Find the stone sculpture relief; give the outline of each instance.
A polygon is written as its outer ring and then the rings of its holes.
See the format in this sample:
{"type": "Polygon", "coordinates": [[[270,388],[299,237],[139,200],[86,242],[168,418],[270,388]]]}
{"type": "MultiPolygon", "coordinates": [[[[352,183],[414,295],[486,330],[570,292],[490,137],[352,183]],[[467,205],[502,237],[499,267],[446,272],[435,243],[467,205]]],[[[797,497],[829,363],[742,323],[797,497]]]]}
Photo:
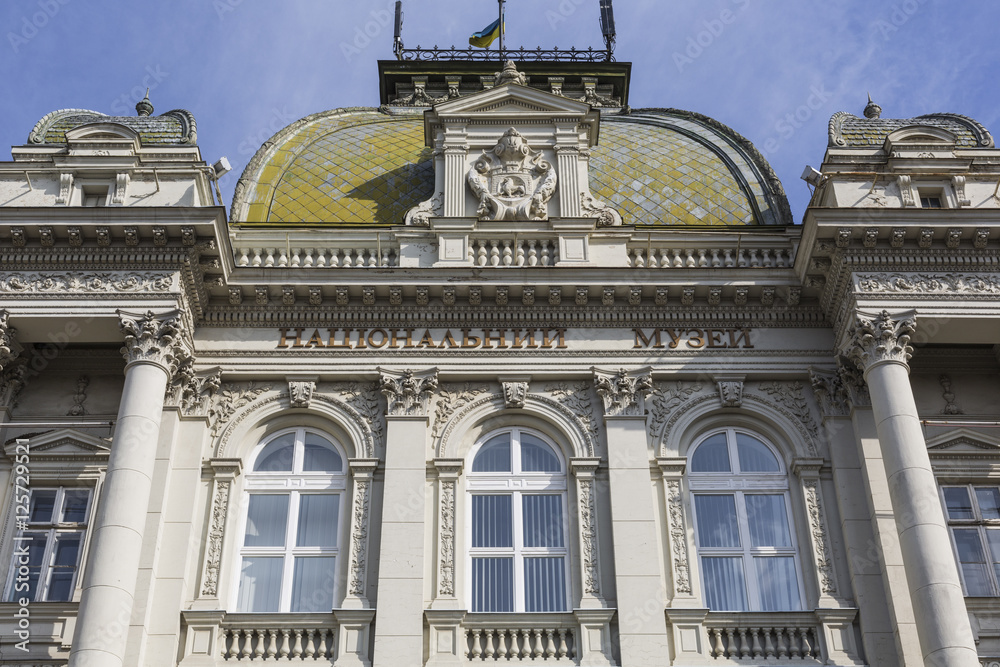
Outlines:
{"type": "Polygon", "coordinates": [[[491,151],[484,151],[467,173],[467,183],[479,202],[477,213],[479,220],[490,221],[536,221],[548,219],[548,203],[555,193],[557,182],[556,172],[552,164],[542,158],[541,154],[531,150],[523,136],[515,128],[509,128],[491,151]]]}

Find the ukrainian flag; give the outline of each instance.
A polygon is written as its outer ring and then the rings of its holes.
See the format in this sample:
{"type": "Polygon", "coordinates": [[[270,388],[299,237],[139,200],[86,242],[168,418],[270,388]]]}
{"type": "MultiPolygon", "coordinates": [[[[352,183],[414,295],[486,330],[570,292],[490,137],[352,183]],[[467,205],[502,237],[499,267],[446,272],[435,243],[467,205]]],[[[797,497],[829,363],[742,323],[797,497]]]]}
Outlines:
{"type": "Polygon", "coordinates": [[[499,37],[501,22],[499,18],[482,31],[474,33],[469,39],[470,45],[482,48],[487,48],[499,37]]]}

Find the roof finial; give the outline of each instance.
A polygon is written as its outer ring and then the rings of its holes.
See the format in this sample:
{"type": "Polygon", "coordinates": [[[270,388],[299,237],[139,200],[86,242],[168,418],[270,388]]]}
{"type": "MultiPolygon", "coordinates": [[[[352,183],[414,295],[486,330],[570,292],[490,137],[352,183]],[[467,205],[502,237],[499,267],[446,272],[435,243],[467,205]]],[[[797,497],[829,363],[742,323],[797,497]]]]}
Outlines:
{"type": "Polygon", "coordinates": [[[869,92],[868,95],[868,103],[864,110],[865,117],[869,119],[879,119],[882,112],[882,108],[878,104],[874,103],[869,92]]]}
{"type": "Polygon", "coordinates": [[[149,89],[147,86],[145,97],[135,105],[136,110],[139,116],[149,116],[154,112],[154,108],[149,99],[149,89]]]}
{"type": "Polygon", "coordinates": [[[507,60],[502,72],[495,73],[495,80],[494,85],[499,86],[510,83],[518,84],[523,86],[527,86],[527,79],[525,74],[518,71],[515,64],[512,60],[507,60]]]}

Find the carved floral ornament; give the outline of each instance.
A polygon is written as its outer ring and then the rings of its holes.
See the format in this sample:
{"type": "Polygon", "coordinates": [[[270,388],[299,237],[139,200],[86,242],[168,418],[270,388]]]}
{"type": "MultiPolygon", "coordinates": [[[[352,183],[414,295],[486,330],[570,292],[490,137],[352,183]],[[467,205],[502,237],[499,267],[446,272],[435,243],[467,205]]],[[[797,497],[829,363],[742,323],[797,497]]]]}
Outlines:
{"type": "Polygon", "coordinates": [[[172,374],[180,364],[190,356],[181,340],[182,324],[177,310],[158,315],[149,310],[143,315],[118,311],[121,331],[124,335],[124,344],[121,351],[128,365],[136,363],[149,363],[157,365],[164,369],[168,374],[172,374]]]}
{"type": "Polygon", "coordinates": [[[9,313],[5,310],[0,310],[0,371],[18,355],[14,351],[15,344],[14,339],[16,335],[16,330],[9,325],[9,313]]]}
{"type": "Polygon", "coordinates": [[[428,412],[428,401],[438,385],[436,368],[419,374],[409,370],[401,372],[395,372],[379,369],[380,375],[380,391],[386,397],[388,405],[388,414],[394,416],[426,416],[428,412]]]}
{"type": "Polygon", "coordinates": [[[556,189],[557,176],[553,165],[543,158],[540,152],[532,151],[524,137],[515,128],[509,128],[491,150],[483,152],[467,173],[467,183],[479,202],[477,213],[479,220],[496,221],[538,221],[549,219],[547,206],[556,189]]]}
{"type": "Polygon", "coordinates": [[[876,316],[858,313],[847,347],[847,356],[865,371],[875,364],[885,362],[894,362],[906,365],[914,349],[909,345],[910,337],[915,331],[915,319],[910,315],[902,315],[894,318],[888,311],[884,310],[876,316]]]}
{"type": "Polygon", "coordinates": [[[605,415],[610,417],[631,416],[642,416],[644,412],[644,398],[653,388],[652,380],[648,370],[630,374],[626,369],[620,369],[615,375],[594,368],[594,387],[604,403],[605,415]]]}

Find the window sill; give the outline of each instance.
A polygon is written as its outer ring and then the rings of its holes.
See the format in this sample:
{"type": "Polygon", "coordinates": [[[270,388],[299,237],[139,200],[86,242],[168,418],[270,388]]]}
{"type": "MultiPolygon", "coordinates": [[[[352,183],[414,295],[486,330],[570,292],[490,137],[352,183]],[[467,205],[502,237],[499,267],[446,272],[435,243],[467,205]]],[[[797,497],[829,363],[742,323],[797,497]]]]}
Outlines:
{"type": "MultiPolygon", "coordinates": [[[[62,661],[54,664],[64,664],[68,658],[79,607],[79,602],[32,602],[28,606],[31,636],[28,645],[29,651],[25,653],[18,651],[17,656],[20,662],[27,664],[34,664],[41,660],[51,660],[62,661]]],[[[0,635],[8,642],[17,642],[18,618],[15,614],[22,608],[15,602],[2,602],[0,606],[0,635]]]]}

